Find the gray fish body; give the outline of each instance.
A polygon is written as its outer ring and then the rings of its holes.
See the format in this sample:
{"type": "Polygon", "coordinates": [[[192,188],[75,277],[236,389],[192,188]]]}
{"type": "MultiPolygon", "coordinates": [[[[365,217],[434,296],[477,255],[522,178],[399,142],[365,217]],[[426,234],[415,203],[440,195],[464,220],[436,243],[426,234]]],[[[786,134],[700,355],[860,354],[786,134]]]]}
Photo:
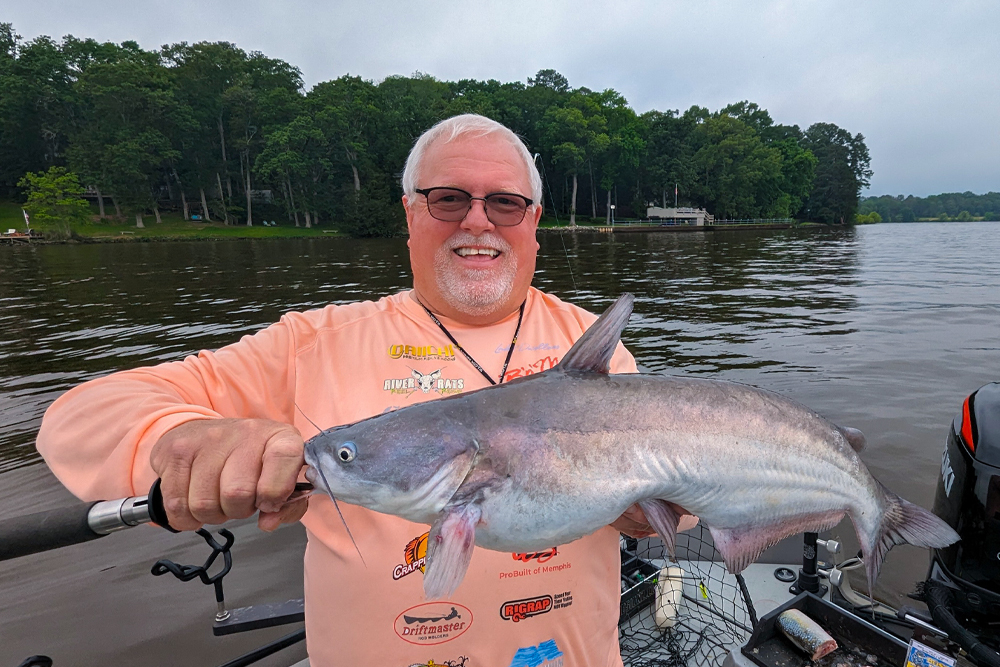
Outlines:
{"type": "Polygon", "coordinates": [[[425,590],[430,598],[449,593],[461,580],[474,544],[498,551],[529,552],[571,542],[611,523],[636,502],[672,550],[680,507],[700,518],[709,528],[729,570],[739,572],[776,541],[801,531],[829,529],[850,514],[866,557],[871,582],[887,550],[899,542],[942,547],[958,537],[942,520],[894,495],[872,477],[854,449],[864,443],[859,432],[838,427],[807,408],[772,392],[730,382],[654,375],[609,375],[606,368],[631,309],[631,299],[624,296],[582,337],[555,369],[490,388],[413,406],[319,434],[305,445],[310,480],[339,499],[432,525],[425,590]]]}
{"type": "Polygon", "coordinates": [[[681,506],[713,527],[768,526],[796,516],[851,511],[853,516],[872,517],[880,512],[876,483],[838,428],[809,410],[777,395],[735,383],[650,375],[608,375],[557,371],[458,399],[449,405],[434,405],[435,419],[459,419],[458,414],[478,425],[480,450],[474,472],[458,491],[455,501],[480,492],[483,519],[476,529],[476,544],[501,551],[532,550],[569,542],[617,519],[630,505],[649,498],[664,499],[681,506]]]}

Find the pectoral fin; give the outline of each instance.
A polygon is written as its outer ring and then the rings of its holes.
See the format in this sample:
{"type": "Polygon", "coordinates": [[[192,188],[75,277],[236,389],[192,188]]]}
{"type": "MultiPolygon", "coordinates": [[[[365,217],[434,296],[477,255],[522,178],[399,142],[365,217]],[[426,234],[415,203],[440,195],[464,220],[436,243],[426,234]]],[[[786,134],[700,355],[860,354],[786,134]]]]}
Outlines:
{"type": "Polygon", "coordinates": [[[475,528],[481,516],[481,509],[476,505],[471,504],[448,508],[444,514],[432,527],[428,535],[427,562],[423,584],[427,600],[441,599],[452,594],[463,580],[473,553],[475,541],[475,528]]]}
{"type": "Polygon", "coordinates": [[[676,537],[677,527],[681,516],[674,505],[666,501],[657,499],[649,499],[638,503],[651,527],[655,530],[667,548],[669,554],[673,556],[675,552],[676,537]]]}

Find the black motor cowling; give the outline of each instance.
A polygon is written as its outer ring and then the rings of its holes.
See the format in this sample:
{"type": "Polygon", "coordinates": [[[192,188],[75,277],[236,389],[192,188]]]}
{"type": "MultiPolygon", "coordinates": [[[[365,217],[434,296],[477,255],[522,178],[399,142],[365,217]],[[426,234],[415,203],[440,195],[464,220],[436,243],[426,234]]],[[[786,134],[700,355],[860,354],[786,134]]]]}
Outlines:
{"type": "Polygon", "coordinates": [[[952,423],[943,457],[933,511],[955,529],[962,539],[954,545],[934,551],[930,578],[948,585],[956,594],[952,596],[956,612],[971,622],[991,625],[1000,620],[1000,383],[990,383],[982,387],[965,399],[961,410],[952,423]]]}

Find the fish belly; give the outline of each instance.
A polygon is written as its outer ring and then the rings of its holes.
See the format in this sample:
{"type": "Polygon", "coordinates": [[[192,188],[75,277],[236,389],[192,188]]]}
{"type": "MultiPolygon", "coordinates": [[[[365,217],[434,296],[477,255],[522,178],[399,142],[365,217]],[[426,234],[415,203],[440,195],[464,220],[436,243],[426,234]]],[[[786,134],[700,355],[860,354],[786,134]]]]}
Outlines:
{"type": "Polygon", "coordinates": [[[491,497],[482,503],[482,517],[476,529],[476,545],[498,551],[524,552],[541,550],[570,543],[587,535],[617,519],[633,501],[621,494],[600,498],[593,496],[588,498],[560,496],[553,494],[525,493],[517,489],[491,497]]]}

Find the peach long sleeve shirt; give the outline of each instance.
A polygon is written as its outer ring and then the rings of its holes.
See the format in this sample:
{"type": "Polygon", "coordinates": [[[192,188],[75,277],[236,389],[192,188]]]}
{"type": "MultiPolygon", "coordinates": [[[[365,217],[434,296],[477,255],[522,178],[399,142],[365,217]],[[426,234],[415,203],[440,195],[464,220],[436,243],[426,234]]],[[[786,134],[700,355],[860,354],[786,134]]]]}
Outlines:
{"type": "MultiPolygon", "coordinates": [[[[148,462],[151,448],[166,431],[190,420],[230,417],[266,418],[295,425],[306,439],[318,431],[303,415],[324,428],[350,423],[407,405],[489,386],[486,382],[406,291],[380,300],[287,314],[277,323],[230,346],[166,364],[116,373],[81,385],[63,395],[48,409],[38,436],[37,448],[63,484],[84,500],[144,494],[156,477],[148,462]]],[[[397,666],[461,664],[467,667],[621,666],[617,630],[620,589],[618,533],[609,527],[571,543],[536,553],[502,553],[476,548],[466,578],[449,600],[426,602],[421,588],[428,526],[341,503],[342,510],[367,564],[361,562],[328,497],[313,496],[303,521],[308,535],[305,564],[307,650],[313,667],[370,664],[397,666]]],[[[532,288],[529,292],[522,325],[505,380],[540,372],[555,365],[596,316],[532,288]]],[[[465,349],[495,379],[500,373],[518,320],[517,313],[488,327],[473,327],[442,318],[443,323],[465,349]]],[[[635,361],[620,344],[612,362],[612,373],[635,372],[635,361]]]]}

